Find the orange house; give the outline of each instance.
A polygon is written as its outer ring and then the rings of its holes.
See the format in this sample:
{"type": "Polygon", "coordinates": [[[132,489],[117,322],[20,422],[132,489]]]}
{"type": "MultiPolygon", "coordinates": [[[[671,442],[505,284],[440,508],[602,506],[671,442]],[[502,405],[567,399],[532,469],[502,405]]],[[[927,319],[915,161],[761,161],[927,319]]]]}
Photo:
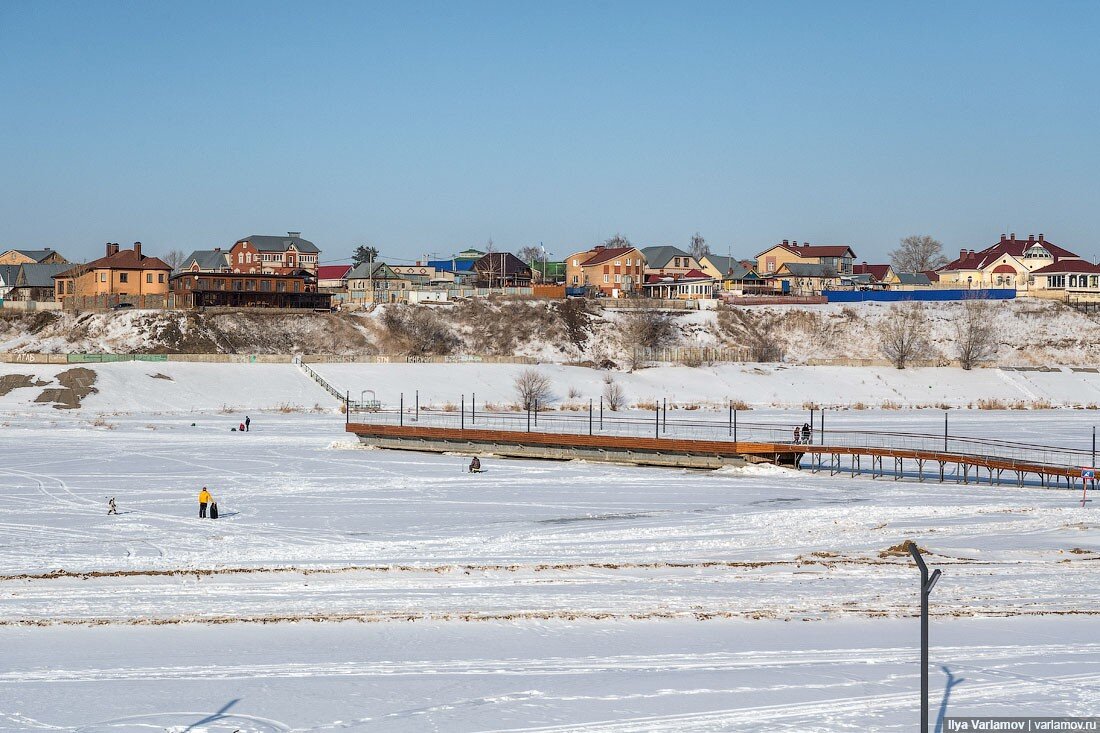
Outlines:
{"type": "Polygon", "coordinates": [[[607,296],[616,297],[627,293],[640,292],[646,263],[642,252],[634,247],[610,247],[598,246],[591,250],[570,255],[566,260],[566,287],[596,287],[607,296]]]}
{"type": "Polygon", "coordinates": [[[172,268],[162,260],[142,254],[140,242],[135,242],[132,249],[121,250],[118,243],[107,243],[105,256],[91,262],[77,265],[54,276],[55,300],[63,304],[71,297],[166,295],[168,291],[168,280],[172,268]]]}

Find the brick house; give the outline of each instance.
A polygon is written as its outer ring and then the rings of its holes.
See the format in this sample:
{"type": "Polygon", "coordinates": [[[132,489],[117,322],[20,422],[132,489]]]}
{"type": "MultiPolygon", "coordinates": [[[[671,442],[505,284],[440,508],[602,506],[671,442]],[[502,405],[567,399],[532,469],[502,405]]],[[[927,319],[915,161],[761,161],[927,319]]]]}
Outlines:
{"type": "Polygon", "coordinates": [[[168,292],[168,281],[172,268],[161,259],[143,254],[141,242],[135,242],[132,249],[121,250],[118,243],[107,243],[105,256],[88,263],[76,265],[53,276],[55,291],[55,299],[65,307],[69,307],[71,300],[89,298],[96,302],[101,299],[104,304],[134,298],[143,303],[145,296],[166,296],[168,292]]]}
{"type": "Polygon", "coordinates": [[[529,266],[513,254],[506,252],[492,252],[484,255],[474,263],[473,269],[476,274],[476,282],[478,287],[485,288],[530,287],[532,280],[532,271],[529,266]]]}
{"type": "Polygon", "coordinates": [[[59,253],[51,248],[45,248],[40,250],[22,249],[10,249],[0,253],[0,265],[43,264],[63,264],[69,261],[59,253]]]}
{"type": "Polygon", "coordinates": [[[316,276],[320,251],[312,242],[302,239],[300,232],[288,232],[287,236],[252,235],[237,241],[229,251],[229,259],[230,267],[233,272],[252,273],[287,274],[300,269],[310,271],[316,276]]]}
{"type": "Polygon", "coordinates": [[[591,287],[599,289],[604,295],[616,297],[620,294],[639,292],[643,283],[646,262],[641,250],[635,247],[606,247],[601,245],[589,250],[572,254],[565,261],[565,285],[570,288],[591,287]]]}

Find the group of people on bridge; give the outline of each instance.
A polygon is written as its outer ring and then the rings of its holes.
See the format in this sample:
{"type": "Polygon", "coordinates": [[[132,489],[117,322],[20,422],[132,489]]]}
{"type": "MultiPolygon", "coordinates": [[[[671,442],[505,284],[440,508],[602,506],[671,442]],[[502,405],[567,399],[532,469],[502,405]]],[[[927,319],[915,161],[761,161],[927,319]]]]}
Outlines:
{"type": "Polygon", "coordinates": [[[797,445],[801,444],[808,445],[812,444],[812,428],[809,423],[804,423],[802,427],[795,426],[793,432],[793,442],[797,445]]]}

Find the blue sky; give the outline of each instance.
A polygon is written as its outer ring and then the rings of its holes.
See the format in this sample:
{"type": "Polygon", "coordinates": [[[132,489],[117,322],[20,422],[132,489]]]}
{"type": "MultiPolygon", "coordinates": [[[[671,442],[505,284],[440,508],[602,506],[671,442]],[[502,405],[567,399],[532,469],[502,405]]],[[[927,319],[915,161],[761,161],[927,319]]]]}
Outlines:
{"type": "Polygon", "coordinates": [[[76,260],[99,255],[104,241],[143,241],[152,252],[228,245],[242,236],[299,230],[335,262],[361,243],[375,243],[392,262],[486,243],[509,249],[540,242],[560,258],[620,231],[637,244],[685,244],[699,230],[717,252],[748,256],[781,239],[852,245],[861,259],[882,260],[905,234],[926,233],[941,239],[949,252],[992,244],[1002,232],[1038,233],[1095,260],[1100,254],[1096,216],[1100,162],[1100,4],[983,2],[719,3],[568,2],[432,3],[79,3],[0,2],[0,248],[55,246],[76,260]]]}

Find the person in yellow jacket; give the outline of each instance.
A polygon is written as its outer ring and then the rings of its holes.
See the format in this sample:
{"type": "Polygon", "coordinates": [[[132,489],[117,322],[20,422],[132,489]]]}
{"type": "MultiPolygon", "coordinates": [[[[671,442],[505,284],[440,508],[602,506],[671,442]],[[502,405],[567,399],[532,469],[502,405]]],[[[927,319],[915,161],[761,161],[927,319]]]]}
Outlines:
{"type": "Polygon", "coordinates": [[[206,518],[207,514],[207,507],[211,500],[211,495],[205,486],[204,486],[200,492],[198,497],[199,503],[199,518],[206,518]]]}

